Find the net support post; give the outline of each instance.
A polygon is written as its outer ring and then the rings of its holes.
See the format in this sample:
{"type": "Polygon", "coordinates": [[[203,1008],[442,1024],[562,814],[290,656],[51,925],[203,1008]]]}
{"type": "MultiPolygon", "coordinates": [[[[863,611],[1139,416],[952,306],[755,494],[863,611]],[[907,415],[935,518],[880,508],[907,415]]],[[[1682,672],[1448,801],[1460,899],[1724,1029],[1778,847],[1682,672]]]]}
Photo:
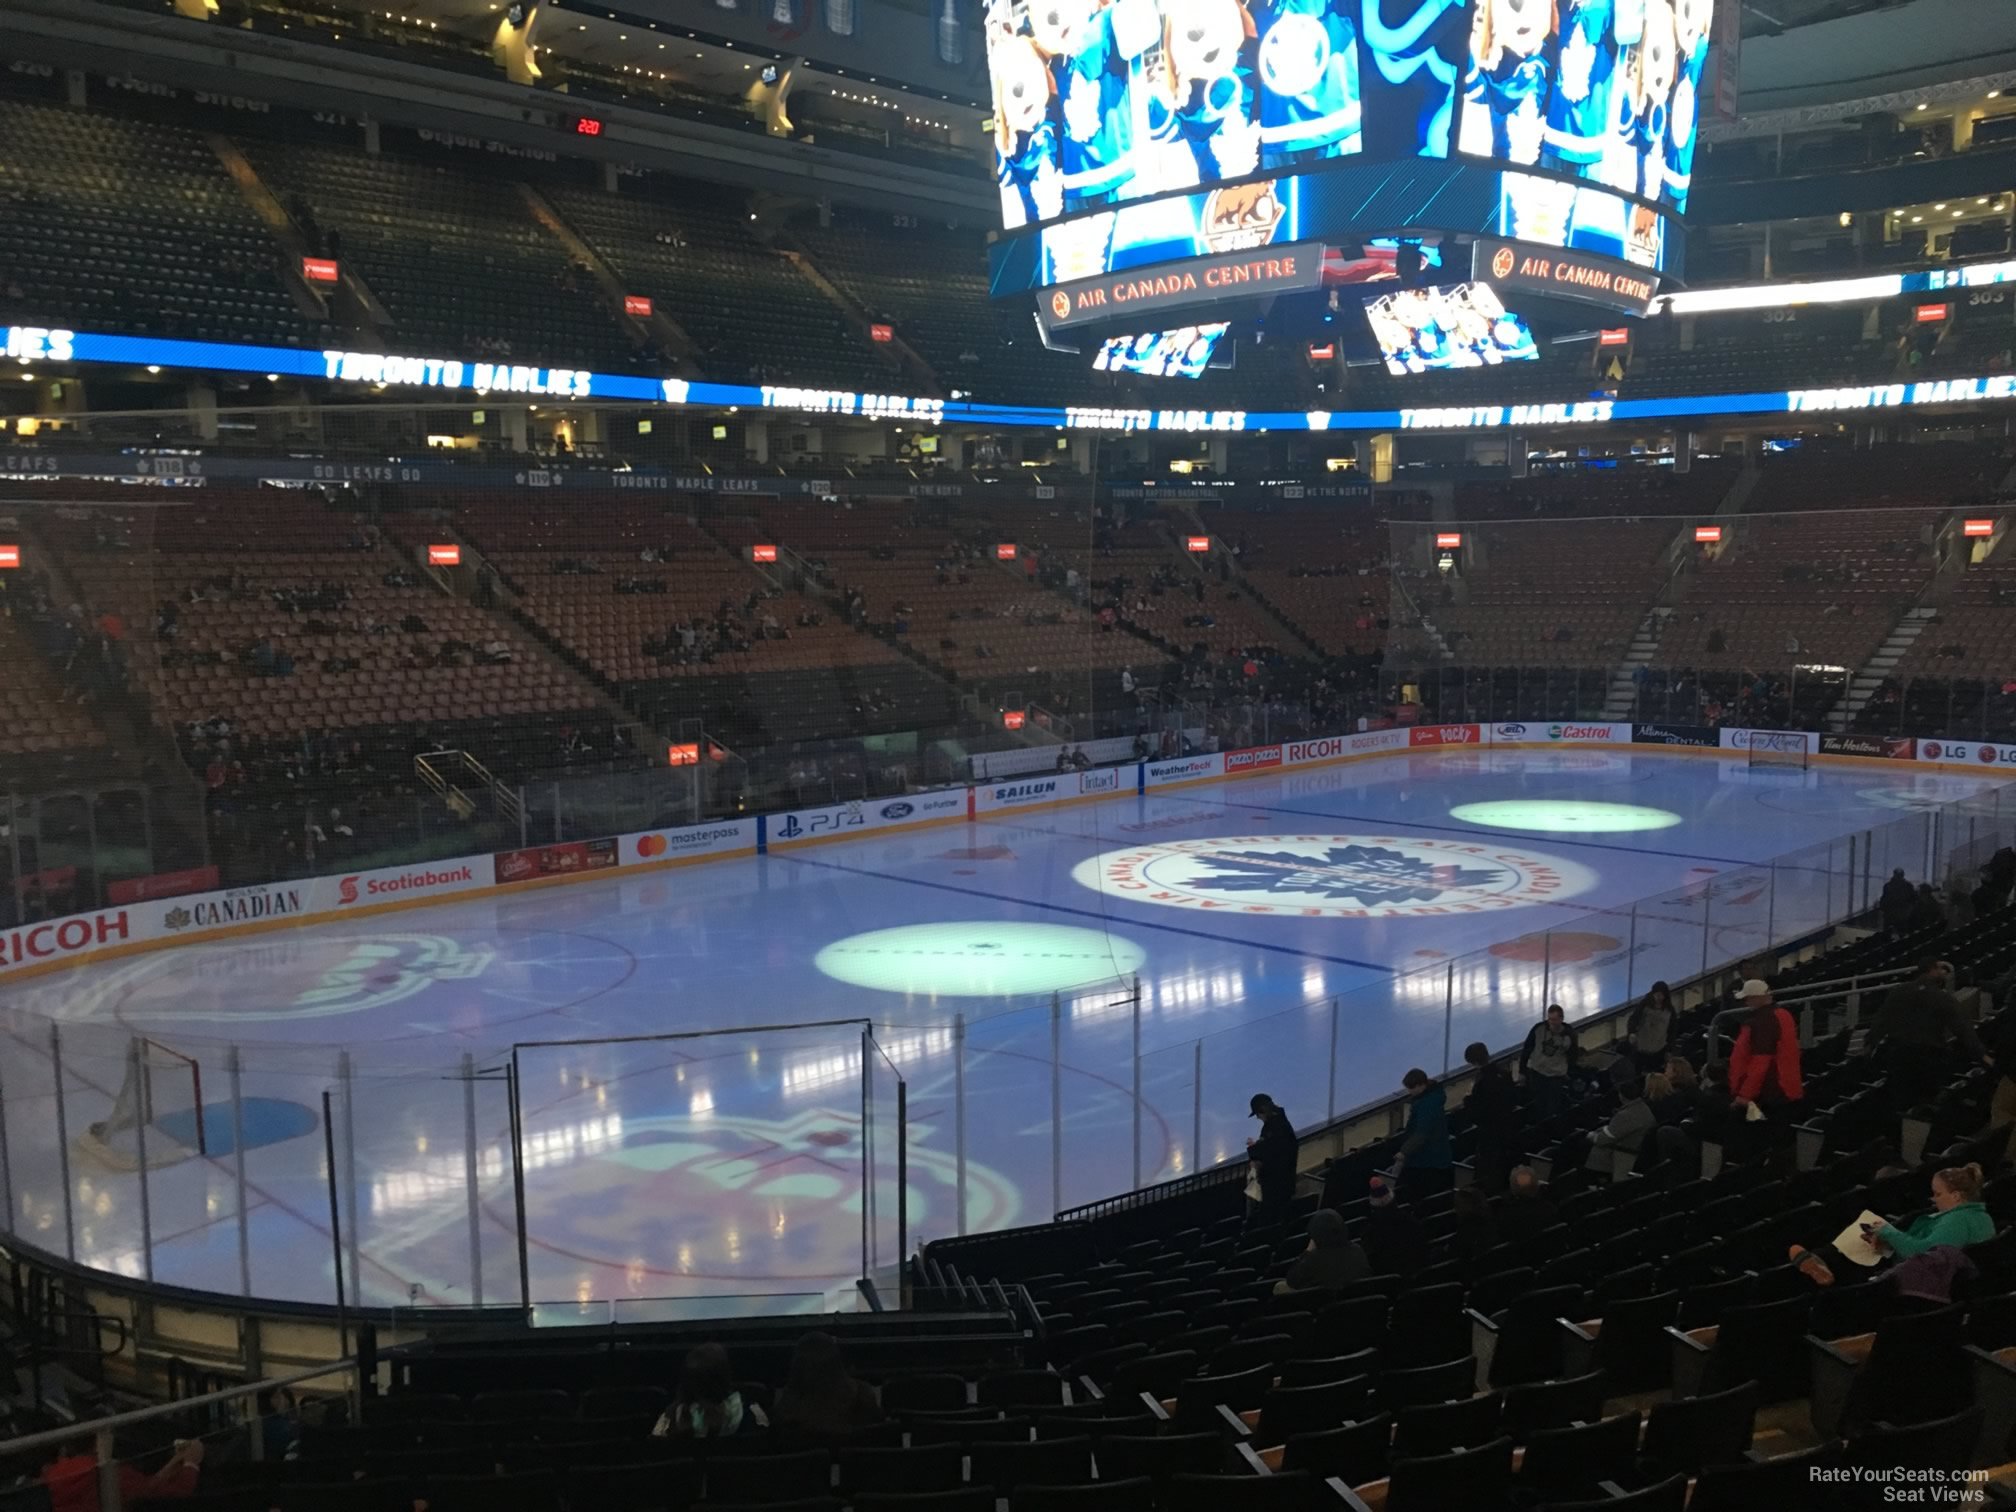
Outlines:
{"type": "Polygon", "coordinates": [[[861,1033],[860,1047],[861,1061],[860,1086],[861,1152],[860,1276],[864,1279],[871,1279],[870,1248],[874,1186],[872,1131],[871,1064],[872,1044],[869,1030],[864,1028],[861,1033]]]}
{"type": "Polygon", "coordinates": [[[1131,1124],[1132,1128],[1132,1185],[1137,1190],[1142,1184],[1142,1134],[1141,1123],[1142,1089],[1141,1034],[1141,986],[1138,974],[1133,979],[1131,1022],[1132,1094],[1131,1124]]]}
{"type": "Polygon", "coordinates": [[[1204,1058],[1202,1037],[1193,1043],[1193,1130],[1191,1172],[1195,1174],[1203,1168],[1201,1154],[1203,1097],[1202,1092],[1204,1058]]]}
{"type": "Polygon", "coordinates": [[[908,1177],[907,1082],[899,1077],[897,1084],[897,1259],[901,1293],[901,1305],[907,1309],[909,1305],[908,1224],[908,1177]]]}
{"type": "Polygon", "coordinates": [[[1629,937],[1627,947],[1627,987],[1625,998],[1627,1002],[1635,998],[1635,963],[1638,927],[1637,902],[1634,900],[1630,907],[1629,924],[1629,937]]]}
{"type": "Polygon", "coordinates": [[[356,1129],[354,1083],[354,1064],[349,1051],[339,1051],[338,1072],[344,1130],[343,1193],[347,1235],[347,1259],[352,1282],[359,1276],[359,1239],[357,1209],[356,1129]]]}
{"type": "Polygon", "coordinates": [[[340,1353],[347,1357],[350,1351],[344,1266],[343,1229],[339,1196],[332,1095],[325,1087],[322,1096],[325,1165],[328,1173],[328,1196],[333,1267],[340,1353]]]}
{"type": "Polygon", "coordinates": [[[465,1051],[461,1058],[459,1075],[463,1085],[465,1156],[464,1160],[470,1269],[470,1293],[472,1305],[481,1307],[484,1301],[484,1290],[481,1245],[480,1170],[476,1095],[477,1079],[473,1053],[465,1051]]]}
{"type": "Polygon", "coordinates": [[[1340,1000],[1334,995],[1329,1004],[1329,1060],[1327,1078],[1326,1107],[1326,1121],[1334,1120],[1336,1113],[1336,1088],[1340,1030],[1340,1000]]]}
{"type": "Polygon", "coordinates": [[[0,1232],[11,1232],[14,1227],[14,1202],[11,1177],[11,1157],[8,1140],[7,1122],[8,1108],[4,1084],[4,1067],[0,1067],[0,1232]]]}
{"type": "MultiPolygon", "coordinates": [[[[152,1246],[151,1198],[148,1170],[147,1132],[151,1108],[151,1096],[144,1097],[134,1128],[138,1166],[137,1177],[141,1233],[141,1255],[143,1279],[150,1284],[154,1281],[152,1246]]],[[[146,1087],[145,1042],[137,1037],[130,1042],[128,1051],[130,1072],[138,1086],[146,1087]]]]}
{"type": "Polygon", "coordinates": [[[967,1231],[968,1164],[967,1159],[967,1116],[965,1082],[966,1017],[962,1012],[955,1015],[953,1030],[954,1044],[955,1178],[955,1201],[957,1212],[956,1233],[963,1236],[967,1231]]]}
{"type": "Polygon", "coordinates": [[[1062,1149],[1063,1103],[1061,1085],[1061,1040],[1062,1018],[1061,995],[1053,992],[1051,1003],[1050,1035],[1051,1175],[1051,1211],[1053,1215],[1062,1211],[1062,1149]]]}
{"type": "Polygon", "coordinates": [[[513,1195],[521,1305],[530,1313],[533,1304],[529,1275],[529,1242],[523,1146],[523,1116],[518,1055],[515,1048],[506,1066],[506,1076],[512,1165],[513,1195]]]}
{"type": "Polygon", "coordinates": [[[54,1080],[54,1097],[59,1173],[62,1195],[66,1257],[72,1261],[76,1259],[75,1241],[74,1198],[71,1175],[61,1036],[60,1028],[52,1022],[49,1031],[49,1048],[54,1080]]]}
{"type": "Polygon", "coordinates": [[[230,1101],[233,1148],[233,1172],[238,1218],[238,1254],[241,1294],[249,1298],[252,1293],[246,1169],[246,1146],[242,1089],[242,1059],[239,1047],[234,1044],[227,1050],[226,1065],[230,1101]]]}

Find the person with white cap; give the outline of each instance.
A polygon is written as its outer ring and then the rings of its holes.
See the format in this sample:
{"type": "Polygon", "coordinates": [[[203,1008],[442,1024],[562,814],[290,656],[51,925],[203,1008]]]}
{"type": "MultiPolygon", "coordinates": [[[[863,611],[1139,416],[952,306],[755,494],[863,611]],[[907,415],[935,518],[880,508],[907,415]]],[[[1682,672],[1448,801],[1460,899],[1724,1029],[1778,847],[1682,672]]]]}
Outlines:
{"type": "Polygon", "coordinates": [[[1746,980],[1737,996],[1748,1012],[1730,1056],[1730,1088],[1734,1104],[1755,1103],[1769,1115],[1788,1105],[1804,1101],[1797,1026],[1789,1011],[1775,1006],[1768,985],[1760,979],[1746,980]]]}

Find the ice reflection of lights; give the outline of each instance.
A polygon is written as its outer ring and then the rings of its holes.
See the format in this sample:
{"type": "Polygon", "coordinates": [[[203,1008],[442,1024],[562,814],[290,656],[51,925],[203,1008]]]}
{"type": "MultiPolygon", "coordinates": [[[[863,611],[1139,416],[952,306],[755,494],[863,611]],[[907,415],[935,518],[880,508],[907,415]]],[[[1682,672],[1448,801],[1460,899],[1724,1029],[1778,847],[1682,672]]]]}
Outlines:
{"type": "MultiPolygon", "coordinates": [[[[1247,985],[1243,969],[1197,972],[1143,980],[1143,1009],[1157,1011],[1172,1019],[1201,1013],[1242,1001],[1246,995],[1247,985]]],[[[1132,1011],[1132,999],[1124,995],[1115,998],[1109,994],[1093,1005],[1088,1003],[1087,1016],[1128,1013],[1132,1011]]]]}
{"type": "MultiPolygon", "coordinates": [[[[795,1096],[833,1086],[858,1083],[861,1075],[861,1056],[859,1050],[803,1059],[787,1065],[781,1074],[781,1089],[786,1096],[795,1096]]],[[[948,1027],[905,1036],[877,1039],[879,1050],[891,1061],[906,1065],[949,1054],[953,1047],[953,1031],[948,1027]]]]}
{"type": "Polygon", "coordinates": [[[621,1143],[623,1128],[621,1115],[611,1115],[526,1135],[524,1139],[524,1165],[527,1170],[568,1163],[579,1156],[610,1148],[621,1143]]]}
{"type": "Polygon", "coordinates": [[[695,1119],[704,1119],[713,1117],[715,1105],[711,1091],[703,1088],[692,1095],[689,1105],[689,1116],[695,1119]]]}
{"type": "MultiPolygon", "coordinates": [[[[1453,980],[1453,1004],[1458,1011],[1492,1005],[1517,1004],[1539,1011],[1544,988],[1547,1001],[1560,1003],[1572,1016],[1607,1006],[1602,980],[1595,974],[1561,962],[1545,970],[1543,962],[1507,959],[1483,963],[1458,964],[1453,980]]],[[[1399,1005],[1439,1016],[1451,1004],[1451,978],[1446,966],[1414,972],[1374,991],[1389,994],[1399,1005]]],[[[1353,1002],[1348,994],[1341,1003],[1348,1014],[1353,1002]]]]}
{"type": "MultiPolygon", "coordinates": [[[[410,1168],[384,1171],[374,1174],[369,1197],[371,1212],[380,1214],[413,1209],[467,1189],[467,1165],[462,1153],[428,1158],[410,1168]]],[[[621,1115],[612,1115],[524,1136],[524,1168],[529,1171],[565,1164],[579,1158],[615,1148],[623,1139],[621,1115]]],[[[510,1168],[507,1148],[490,1144],[477,1152],[478,1181],[500,1180],[510,1168]]]]}

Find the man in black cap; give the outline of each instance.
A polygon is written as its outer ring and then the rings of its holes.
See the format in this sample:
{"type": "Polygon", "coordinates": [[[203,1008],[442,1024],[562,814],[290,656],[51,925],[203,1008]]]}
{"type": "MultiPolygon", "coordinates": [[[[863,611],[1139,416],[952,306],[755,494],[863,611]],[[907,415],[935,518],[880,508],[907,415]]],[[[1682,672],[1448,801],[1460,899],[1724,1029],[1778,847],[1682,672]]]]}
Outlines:
{"type": "Polygon", "coordinates": [[[1265,1093],[1255,1093],[1250,1101],[1250,1115],[1262,1121],[1259,1137],[1247,1139],[1247,1149],[1261,1197],[1249,1217],[1249,1227],[1280,1223],[1294,1194],[1297,1170],[1298,1140],[1284,1111],[1265,1093]]]}

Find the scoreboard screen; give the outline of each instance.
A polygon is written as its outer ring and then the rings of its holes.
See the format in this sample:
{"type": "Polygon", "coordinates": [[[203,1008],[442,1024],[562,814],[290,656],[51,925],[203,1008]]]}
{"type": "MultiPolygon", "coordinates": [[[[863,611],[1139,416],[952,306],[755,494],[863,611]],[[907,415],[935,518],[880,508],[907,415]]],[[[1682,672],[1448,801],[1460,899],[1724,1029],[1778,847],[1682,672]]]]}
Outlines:
{"type": "Polygon", "coordinates": [[[1333,246],[1393,235],[1458,242],[1488,236],[1626,263],[1655,277],[1678,277],[1703,75],[1710,61],[1714,0],[984,0],[986,53],[993,91],[993,148],[1005,233],[991,250],[994,294],[1005,297],[1182,260],[1316,241],[1333,246]]]}
{"type": "Polygon", "coordinates": [[[1595,182],[1620,193],[1684,209],[1694,153],[1699,91],[1710,50],[1714,0],[986,0],[984,16],[995,164],[1005,227],[1012,230],[1145,199],[1353,158],[1441,160],[1457,153],[1595,182]]]}
{"type": "Polygon", "coordinates": [[[1098,371],[1130,372],[1146,376],[1197,378],[1211,365],[1215,350],[1228,329],[1228,323],[1220,322],[1134,336],[1109,337],[1095,356],[1093,367],[1098,371]]]}
{"type": "Polygon", "coordinates": [[[1498,365],[1504,362],[1537,360],[1538,350],[1532,333],[1520,316],[1507,310],[1490,284],[1474,283],[1397,290],[1369,301],[1364,308],[1388,371],[1397,375],[1498,365]]]}

